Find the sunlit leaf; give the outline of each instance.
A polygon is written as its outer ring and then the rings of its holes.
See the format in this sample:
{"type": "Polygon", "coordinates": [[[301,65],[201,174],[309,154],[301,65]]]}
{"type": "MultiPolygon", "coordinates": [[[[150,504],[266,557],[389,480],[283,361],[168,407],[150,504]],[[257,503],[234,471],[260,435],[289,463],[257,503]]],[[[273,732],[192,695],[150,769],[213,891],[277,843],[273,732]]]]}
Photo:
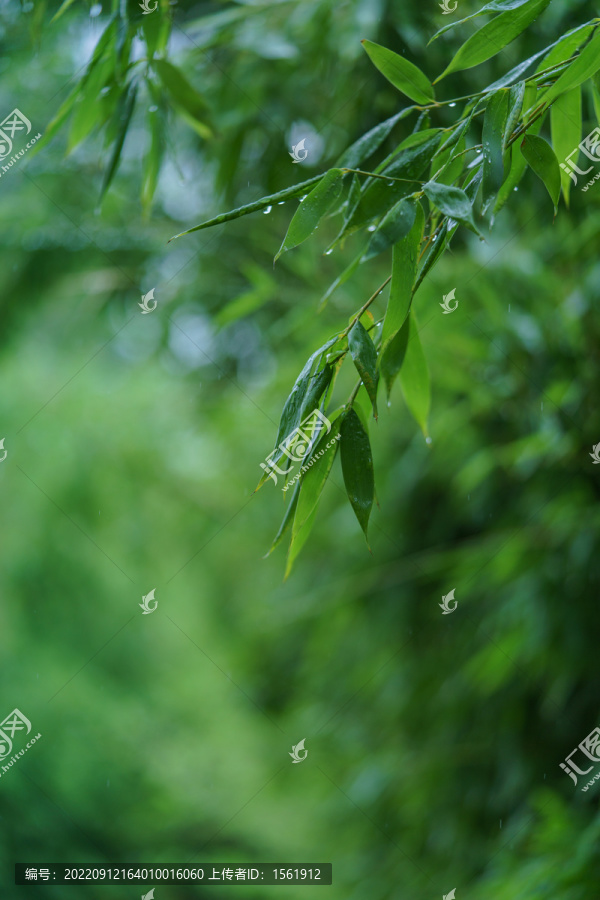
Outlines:
{"type": "Polygon", "coordinates": [[[374,345],[369,335],[358,319],[348,333],[348,347],[356,368],[361,378],[372,405],[375,418],[377,418],[377,403],[376,399],[378,378],[377,363],[377,353],[374,345]]]}
{"type": "Polygon", "coordinates": [[[554,152],[548,143],[541,137],[527,133],[521,143],[521,150],[528,164],[543,182],[547,189],[553,202],[556,211],[560,195],[561,185],[560,168],[554,152]]]}
{"type": "Polygon", "coordinates": [[[374,499],[374,479],[372,453],[368,435],[359,416],[354,409],[350,409],[344,417],[341,426],[340,454],[344,481],[348,497],[366,538],[368,534],[368,523],[374,499]]]}
{"type": "Polygon", "coordinates": [[[317,227],[322,219],[337,201],[341,194],[344,174],[341,169],[332,168],[328,171],[300,205],[293,216],[282,244],[274,260],[276,260],[285,252],[299,245],[311,235],[317,227]]]}
{"type": "Polygon", "coordinates": [[[421,104],[431,103],[436,97],[431,83],[419,68],[409,61],[387,48],[364,39],[361,43],[375,66],[391,84],[415,102],[421,104]]]}

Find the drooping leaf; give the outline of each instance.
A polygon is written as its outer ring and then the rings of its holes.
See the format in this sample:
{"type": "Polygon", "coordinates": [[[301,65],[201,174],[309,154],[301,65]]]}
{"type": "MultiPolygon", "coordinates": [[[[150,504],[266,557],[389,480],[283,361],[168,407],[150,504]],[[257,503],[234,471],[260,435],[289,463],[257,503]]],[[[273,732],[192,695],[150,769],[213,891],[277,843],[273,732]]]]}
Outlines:
{"type": "Polygon", "coordinates": [[[420,246],[423,234],[424,224],[424,212],[420,203],[415,205],[415,218],[410,231],[406,236],[396,243],[393,250],[392,267],[392,278],[388,303],[383,325],[382,334],[381,353],[402,327],[409,313],[411,304],[420,246]]]}
{"type": "Polygon", "coordinates": [[[459,138],[457,143],[435,157],[432,161],[429,180],[444,184],[451,185],[459,178],[463,171],[465,160],[466,139],[464,135],[459,138]]]}
{"type": "Polygon", "coordinates": [[[98,98],[101,90],[111,78],[114,68],[114,59],[109,55],[108,58],[97,64],[80,89],[80,96],[75,107],[70,129],[67,147],[68,154],[95,128],[103,123],[99,120],[98,109],[99,111],[98,98]]]}
{"type": "Polygon", "coordinates": [[[413,111],[414,107],[408,107],[376,126],[361,137],[345,151],[334,165],[339,168],[357,168],[374,153],[388,136],[398,121],[404,118],[413,111]]]}
{"type": "MultiPolygon", "coordinates": [[[[509,147],[508,151],[511,155],[511,161],[508,175],[499,191],[494,208],[494,216],[504,206],[509,197],[515,190],[518,186],[527,168],[527,162],[521,151],[520,142],[516,141],[509,147]]],[[[542,120],[538,119],[530,126],[528,134],[536,134],[540,129],[542,124],[542,120]]]]}
{"type": "Polygon", "coordinates": [[[158,181],[159,174],[166,143],[166,115],[158,92],[150,81],[149,88],[153,102],[147,113],[148,128],[150,135],[150,145],[143,166],[142,189],[142,204],[145,214],[149,214],[158,181]]]}
{"type": "Polygon", "coordinates": [[[356,368],[370,399],[373,409],[373,415],[377,419],[377,402],[376,398],[378,378],[377,363],[377,353],[374,345],[369,335],[358,319],[348,333],[348,347],[356,368]]]}
{"type": "Polygon", "coordinates": [[[257,211],[261,211],[274,204],[305,194],[307,190],[321,180],[324,176],[322,174],[263,198],[215,217],[176,235],[169,240],[171,241],[188,234],[224,223],[257,211]]]}
{"type": "Polygon", "coordinates": [[[212,136],[212,130],[208,124],[209,116],[209,107],[205,100],[188,81],[179,69],[163,59],[153,59],[151,64],[170,96],[173,103],[191,127],[203,138],[208,138],[212,136]]]}
{"type": "Polygon", "coordinates": [[[399,375],[399,380],[406,404],[414,418],[419,425],[425,437],[428,437],[427,425],[431,399],[430,378],[426,359],[422,347],[414,314],[412,310],[408,322],[408,333],[406,347],[399,375]]]}
{"type": "Polygon", "coordinates": [[[328,171],[300,205],[293,216],[282,244],[276,256],[275,261],[285,252],[297,246],[309,237],[317,227],[323,218],[341,195],[344,174],[341,169],[333,168],[328,171]]]}
{"type": "MultiPolygon", "coordinates": [[[[578,147],[581,138],[582,122],[581,97],[581,85],[559,96],[552,105],[550,111],[551,135],[553,148],[558,161],[562,161],[578,147]]],[[[568,173],[561,169],[560,174],[563,193],[567,207],[569,206],[571,179],[568,173]]]]}
{"type": "Polygon", "coordinates": [[[528,164],[543,182],[547,189],[553,202],[556,213],[560,195],[561,185],[560,168],[554,152],[548,143],[541,137],[527,133],[521,143],[521,150],[528,164]]]}
{"type": "Polygon", "coordinates": [[[583,48],[578,56],[560,76],[553,85],[546,90],[539,98],[539,102],[547,106],[563,93],[576,87],[594,75],[600,68],[600,28],[597,28],[592,38],[583,48]]]}
{"type": "Polygon", "coordinates": [[[344,417],[341,424],[340,454],[344,481],[348,497],[366,538],[368,537],[368,523],[374,499],[374,479],[372,454],[368,434],[363,425],[360,418],[354,409],[350,409],[344,417]]]}
{"type": "Polygon", "coordinates": [[[482,209],[484,213],[495,197],[502,184],[504,172],[503,151],[505,131],[508,113],[509,96],[507,90],[502,90],[490,96],[484,118],[482,139],[483,149],[482,209]]]}
{"type": "Polygon", "coordinates": [[[119,164],[122,149],[135,105],[138,87],[137,83],[131,82],[123,93],[118,106],[115,119],[118,124],[118,130],[111,157],[103,179],[100,195],[100,199],[102,199],[111,183],[119,164]]]}
{"type": "Polygon", "coordinates": [[[76,0],[65,0],[61,5],[58,10],[51,19],[49,24],[52,24],[62,16],[73,3],[76,0]]]}
{"type": "Polygon", "coordinates": [[[596,26],[593,22],[583,24],[568,32],[560,38],[542,53],[546,54],[536,69],[536,73],[557,65],[571,57],[588,38],[596,26]]]}
{"type": "Polygon", "coordinates": [[[460,48],[442,74],[435,80],[434,84],[451,73],[471,68],[493,57],[504,47],[513,41],[548,5],[551,0],[529,0],[515,9],[509,9],[494,18],[469,38],[460,48]]]}
{"type": "Polygon", "coordinates": [[[414,222],[416,211],[416,204],[413,200],[402,199],[390,209],[384,217],[371,237],[369,245],[360,262],[366,261],[382,252],[408,234],[414,222]]]}
{"type": "Polygon", "coordinates": [[[433,86],[421,70],[411,62],[387,48],[364,39],[361,43],[375,66],[391,84],[416,103],[423,104],[431,103],[435,98],[433,86]]]}
{"type": "Polygon", "coordinates": [[[284,580],[287,580],[292,570],[294,563],[305,544],[311,532],[315,522],[318,509],[316,505],[305,523],[295,535],[293,533],[288,552],[284,580]]]}
{"type": "Polygon", "coordinates": [[[266,559],[274,551],[281,541],[287,531],[290,527],[293,521],[298,501],[300,490],[300,481],[297,481],[294,487],[292,495],[288,503],[284,516],[277,533],[270,548],[263,558],[266,559]]]}
{"type": "Polygon", "coordinates": [[[473,219],[472,205],[466,194],[462,189],[433,182],[429,182],[423,186],[423,191],[431,202],[444,213],[467,227],[479,235],[473,219]]]}
{"type": "Polygon", "coordinates": [[[334,424],[340,413],[335,417],[328,416],[332,426],[331,431],[323,433],[303,466],[308,468],[302,475],[300,482],[301,487],[293,527],[293,536],[297,534],[313,512],[318,503],[333,464],[338,448],[339,441],[335,439],[337,431],[334,424]]]}
{"type": "Polygon", "coordinates": [[[521,114],[525,92],[525,82],[521,81],[510,88],[508,95],[508,113],[504,136],[503,149],[505,149],[514,129],[518,122],[521,114]]]}

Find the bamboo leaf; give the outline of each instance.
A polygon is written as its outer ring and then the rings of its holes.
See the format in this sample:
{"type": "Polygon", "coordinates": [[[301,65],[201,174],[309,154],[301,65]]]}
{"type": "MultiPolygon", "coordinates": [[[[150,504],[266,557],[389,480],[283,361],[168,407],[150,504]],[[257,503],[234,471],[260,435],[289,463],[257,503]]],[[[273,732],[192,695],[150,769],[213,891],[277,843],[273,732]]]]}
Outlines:
{"type": "Polygon", "coordinates": [[[412,299],[420,246],[423,234],[424,224],[424,213],[421,204],[415,204],[415,216],[413,224],[408,234],[394,245],[392,263],[392,278],[389,297],[382,332],[381,355],[385,352],[386,347],[402,327],[409,313],[412,299]]]}
{"type": "Polygon", "coordinates": [[[372,405],[374,418],[378,417],[376,400],[378,379],[377,362],[377,353],[374,345],[369,335],[358,319],[348,333],[348,346],[356,368],[366,390],[372,405]]]}
{"type": "Polygon", "coordinates": [[[437,184],[436,182],[429,182],[423,186],[423,191],[431,202],[444,213],[467,227],[479,235],[479,232],[474,223],[473,218],[472,205],[463,189],[450,186],[437,184]]]}
{"type": "Polygon", "coordinates": [[[413,111],[415,107],[408,107],[378,125],[363,135],[345,151],[334,165],[339,168],[357,168],[376,151],[391,132],[396,123],[404,118],[413,111]]]}
{"type": "Polygon", "coordinates": [[[452,29],[484,14],[494,11],[503,11],[515,9],[529,1],[527,0],[494,0],[481,8],[476,12],[459,20],[453,21],[439,29],[428,42],[428,46],[441,35],[452,29]]]}
{"type": "Polygon", "coordinates": [[[555,83],[542,94],[539,101],[547,106],[563,93],[576,87],[594,75],[600,68],[600,28],[597,28],[592,38],[581,51],[578,56],[560,76],[555,83]]]}
{"type": "Polygon", "coordinates": [[[503,149],[506,149],[506,145],[511,136],[513,131],[519,120],[521,114],[525,92],[525,82],[521,81],[510,88],[508,98],[508,104],[509,110],[504,134],[503,149]]]}
{"type": "MultiPolygon", "coordinates": [[[[527,168],[527,162],[521,151],[520,147],[516,141],[510,146],[509,151],[511,154],[511,161],[508,175],[499,191],[494,208],[494,216],[502,208],[511,194],[518,186],[527,168]]],[[[529,129],[528,134],[536,134],[540,129],[543,122],[539,118],[529,129]]]]}
{"type": "MultiPolygon", "coordinates": [[[[559,96],[551,106],[550,116],[552,145],[558,161],[563,160],[576,149],[580,141],[582,128],[581,85],[559,96]]],[[[571,183],[571,178],[567,172],[560,170],[562,188],[565,201],[568,208],[571,183]]]]}
{"type": "Polygon", "coordinates": [[[375,66],[391,84],[416,103],[427,104],[435,100],[434,88],[431,83],[420,69],[408,60],[385,47],[364,39],[361,43],[375,66]]]}
{"type": "Polygon", "coordinates": [[[103,198],[111,183],[119,164],[122,149],[135,105],[138,87],[137,83],[131,82],[123,93],[118,106],[115,119],[118,124],[118,131],[109,164],[106,170],[101,189],[100,196],[100,200],[103,198]]]}
{"type": "MultiPolygon", "coordinates": [[[[332,428],[330,432],[322,434],[320,439],[312,451],[310,459],[302,467],[308,466],[307,471],[303,473],[300,483],[301,487],[292,532],[292,541],[304,525],[317,506],[334,462],[338,447],[338,443],[332,428]]],[[[329,417],[332,425],[336,419],[329,417]]]]}
{"type": "Polygon", "coordinates": [[[360,418],[354,409],[350,409],[342,420],[341,429],[340,452],[343,476],[347,494],[353,509],[366,538],[368,534],[368,523],[374,499],[374,479],[372,454],[368,434],[363,425],[360,418]]]}
{"type": "Polygon", "coordinates": [[[314,185],[322,179],[324,175],[317,175],[312,178],[276,193],[217,216],[172,237],[169,242],[191,233],[221,224],[263,209],[276,203],[297,197],[306,193],[307,189],[314,185]]]}
{"type": "Polygon", "coordinates": [[[408,332],[406,345],[399,376],[400,383],[406,404],[414,418],[419,425],[425,437],[428,437],[427,425],[431,399],[430,377],[426,360],[418,333],[414,312],[411,312],[408,322],[408,332]]]}
{"type": "Polygon", "coordinates": [[[487,23],[467,40],[458,51],[442,74],[435,80],[434,84],[453,72],[469,69],[493,57],[504,47],[513,41],[548,5],[551,0],[529,0],[515,9],[508,9],[487,23]]]}
{"type": "Polygon", "coordinates": [[[502,184],[504,175],[503,150],[506,124],[508,115],[509,97],[507,91],[501,90],[491,96],[487,104],[483,125],[483,132],[482,136],[483,150],[482,209],[484,213],[495,198],[502,184]]]}
{"type": "Polygon", "coordinates": [[[415,201],[402,199],[392,207],[384,217],[371,237],[369,245],[360,262],[364,262],[379,254],[408,234],[414,222],[417,208],[415,201]]]}
{"type": "Polygon", "coordinates": [[[553,202],[556,214],[561,187],[560,168],[554,152],[550,146],[544,139],[534,135],[526,134],[521,144],[521,150],[528,164],[543,182],[547,189],[553,202]]]}
{"type": "Polygon", "coordinates": [[[209,109],[205,100],[187,80],[180,70],[164,59],[153,59],[151,64],[170,96],[173,103],[191,126],[202,138],[212,137],[212,131],[206,121],[208,117],[209,109]]]}
{"type": "Polygon", "coordinates": [[[311,235],[318,226],[321,220],[338,200],[341,194],[344,175],[341,169],[331,168],[323,177],[299,206],[291,221],[281,247],[275,257],[275,262],[285,252],[299,245],[311,235]]]}
{"type": "Polygon", "coordinates": [[[279,544],[290,527],[293,521],[298,501],[300,489],[300,480],[295,485],[292,495],[288,503],[286,511],[277,533],[270,548],[263,558],[264,559],[269,557],[279,544]]]}

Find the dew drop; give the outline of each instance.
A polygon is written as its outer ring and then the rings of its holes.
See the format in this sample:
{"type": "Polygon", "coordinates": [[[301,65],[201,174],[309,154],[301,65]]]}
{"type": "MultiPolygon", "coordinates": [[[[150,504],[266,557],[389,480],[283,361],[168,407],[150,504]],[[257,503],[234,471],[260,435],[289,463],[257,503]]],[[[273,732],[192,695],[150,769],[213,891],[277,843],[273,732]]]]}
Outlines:
{"type": "Polygon", "coordinates": [[[387,405],[388,408],[392,407],[391,406],[391,401],[388,400],[387,405]]]}
{"type": "Polygon", "coordinates": [[[334,251],[331,249],[327,249],[329,250],[325,251],[325,255],[332,255],[330,254],[334,251]]]}
{"type": "Polygon", "coordinates": [[[155,112],[158,110],[158,106],[154,105],[149,107],[149,112],[155,112]]]}
{"type": "Polygon", "coordinates": [[[374,232],[376,230],[376,226],[374,225],[370,225],[367,230],[370,232],[374,232]]]}
{"type": "Polygon", "coordinates": [[[268,205],[263,211],[263,215],[264,213],[265,215],[270,213],[272,209],[272,206],[268,205]]]}
{"type": "Polygon", "coordinates": [[[285,203],[285,201],[280,201],[279,200],[278,205],[284,205],[285,203]]]}
{"type": "Polygon", "coordinates": [[[431,444],[432,442],[432,438],[429,436],[428,435],[425,439],[427,444],[431,444]]]}
{"type": "Polygon", "coordinates": [[[91,17],[96,17],[101,14],[102,10],[102,5],[98,3],[92,6],[90,10],[89,15],[91,17]]]}
{"type": "Polygon", "coordinates": [[[455,104],[457,103],[453,102],[449,104],[449,108],[453,108],[457,105],[455,104]]]}
{"type": "Polygon", "coordinates": [[[387,185],[389,187],[393,187],[394,183],[395,182],[388,182],[387,185]]]}
{"type": "Polygon", "coordinates": [[[300,202],[303,202],[306,198],[309,195],[304,195],[304,196],[300,198],[300,202]]]}
{"type": "Polygon", "coordinates": [[[513,191],[514,190],[516,192],[518,191],[518,187],[514,187],[513,191]]]}

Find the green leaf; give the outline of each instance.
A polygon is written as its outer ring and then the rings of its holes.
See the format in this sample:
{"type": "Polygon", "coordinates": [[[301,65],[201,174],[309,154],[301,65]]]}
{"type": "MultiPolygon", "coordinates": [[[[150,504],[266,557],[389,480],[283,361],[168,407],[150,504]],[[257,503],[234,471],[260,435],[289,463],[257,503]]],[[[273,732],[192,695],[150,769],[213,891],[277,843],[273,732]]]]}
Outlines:
{"type": "Polygon", "coordinates": [[[317,227],[322,219],[337,201],[341,194],[344,175],[341,169],[332,168],[328,171],[300,205],[293,216],[282,244],[276,256],[275,261],[285,252],[299,245],[311,235],[317,227]]]}
{"type": "Polygon", "coordinates": [[[415,204],[415,215],[413,224],[409,233],[394,245],[392,263],[392,278],[389,298],[383,325],[382,333],[381,354],[385,351],[386,347],[402,327],[409,313],[412,300],[414,284],[424,226],[424,213],[421,204],[415,204]]]}
{"type": "Polygon", "coordinates": [[[338,287],[347,281],[357,269],[360,264],[363,257],[363,250],[358,254],[334,281],[323,296],[320,302],[318,310],[320,312],[324,309],[330,297],[338,287]]]}
{"type": "Polygon", "coordinates": [[[376,151],[391,132],[396,123],[411,113],[415,107],[408,107],[375,127],[363,135],[345,151],[334,165],[339,168],[357,168],[376,151]]]}
{"type": "Polygon", "coordinates": [[[80,96],[75,108],[70,130],[67,148],[68,154],[95,128],[102,124],[99,118],[99,106],[98,101],[100,92],[111,79],[114,71],[114,58],[108,57],[96,66],[80,89],[80,96]]]}
{"type": "Polygon", "coordinates": [[[444,213],[476,233],[479,234],[473,220],[472,204],[463,190],[455,187],[438,184],[434,182],[429,182],[423,186],[423,191],[431,202],[444,213]]]}
{"type": "Polygon", "coordinates": [[[307,189],[321,180],[325,176],[321,174],[281,191],[217,216],[172,237],[170,241],[174,240],[188,234],[224,223],[257,211],[261,211],[271,205],[305,194],[307,189]]]}
{"type": "Polygon", "coordinates": [[[589,42],[582,50],[579,55],[560,76],[555,83],[540,95],[539,102],[547,106],[563,93],[574,88],[594,75],[600,68],[600,28],[598,28],[589,42]]]}
{"type": "Polygon", "coordinates": [[[536,68],[536,73],[561,63],[570,58],[588,38],[596,26],[592,21],[581,25],[564,35],[542,53],[549,51],[536,68]]]}
{"type": "Polygon", "coordinates": [[[208,138],[212,136],[212,131],[206,121],[208,117],[209,108],[205,100],[187,80],[179,69],[163,59],[153,59],[151,64],[170,96],[173,103],[191,127],[203,138],[208,138]]]}
{"type": "Polygon", "coordinates": [[[462,173],[464,166],[465,159],[464,152],[466,148],[466,140],[464,135],[459,138],[455,146],[454,145],[446,149],[432,160],[429,180],[444,184],[451,185],[462,173]]]}
{"type": "Polygon", "coordinates": [[[544,183],[553,202],[556,213],[561,187],[561,181],[559,164],[551,147],[544,139],[527,133],[521,143],[521,150],[527,162],[533,170],[544,183]]]}
{"type": "Polygon", "coordinates": [[[279,544],[287,531],[291,525],[293,521],[298,501],[301,484],[299,480],[295,485],[292,495],[288,503],[286,511],[277,533],[270,548],[263,558],[266,559],[274,550],[279,544]]]}
{"type": "MultiPolygon", "coordinates": [[[[335,439],[335,434],[333,428],[330,432],[322,434],[319,440],[311,453],[310,458],[302,467],[308,466],[300,481],[301,487],[292,531],[293,535],[292,540],[309,518],[317,506],[337,453],[339,441],[335,439]]],[[[336,419],[330,418],[332,425],[336,419]]]]}
{"type": "Polygon", "coordinates": [[[377,353],[374,345],[369,335],[358,319],[349,331],[348,338],[348,346],[356,368],[370,399],[373,409],[373,415],[377,419],[377,403],[376,399],[378,378],[377,365],[377,353]]]}
{"type": "Polygon", "coordinates": [[[402,199],[392,207],[384,217],[371,237],[369,245],[360,262],[366,261],[382,252],[408,234],[414,222],[417,207],[415,201],[402,199]]]}
{"type": "Polygon", "coordinates": [[[158,181],[159,174],[166,143],[165,137],[166,123],[165,111],[161,102],[160,97],[154,86],[149,81],[150,94],[153,102],[147,113],[148,128],[150,135],[150,144],[143,166],[142,195],[142,203],[145,214],[149,214],[158,181]]]}
{"type": "MultiPolygon", "coordinates": [[[[580,141],[582,128],[581,85],[577,87],[559,96],[552,105],[550,111],[551,135],[553,148],[558,160],[563,160],[576,149],[580,141]]],[[[571,183],[571,178],[567,172],[560,170],[562,188],[565,201],[568,208],[571,183]]]]}
{"type": "Polygon", "coordinates": [[[489,12],[494,11],[503,11],[515,9],[525,4],[529,0],[494,0],[481,8],[476,12],[459,20],[453,21],[439,29],[428,42],[428,46],[440,36],[455,27],[489,12]]]}
{"type": "Polygon", "coordinates": [[[432,84],[417,66],[387,48],[367,40],[361,40],[363,46],[375,66],[391,84],[416,103],[427,104],[435,100],[435,94],[432,84]]]}
{"type": "Polygon", "coordinates": [[[318,509],[316,505],[312,513],[299,531],[292,538],[288,552],[284,581],[288,578],[292,570],[293,565],[309,536],[314,525],[318,509]]]}
{"type": "MultiPolygon", "coordinates": [[[[511,153],[511,161],[508,175],[501,188],[498,194],[494,209],[494,216],[502,208],[510,196],[518,186],[527,168],[527,163],[517,142],[514,142],[507,151],[511,153]]],[[[535,134],[540,130],[542,123],[540,118],[530,126],[528,133],[535,134]]]]}
{"type": "Polygon", "coordinates": [[[350,409],[344,417],[341,426],[340,454],[344,481],[348,497],[366,538],[368,537],[368,524],[374,498],[374,479],[372,454],[368,434],[363,425],[360,418],[354,409],[350,409]]]}
{"type": "Polygon", "coordinates": [[[486,24],[474,34],[463,44],[444,71],[436,80],[434,84],[451,73],[471,68],[493,57],[504,47],[513,41],[548,5],[551,0],[529,0],[516,9],[509,9],[502,13],[486,24]]]}
{"type": "Polygon", "coordinates": [[[111,183],[119,164],[122,149],[135,105],[138,87],[137,83],[131,82],[122,95],[116,113],[115,120],[118,125],[118,131],[110,160],[104,176],[100,194],[100,200],[103,198],[111,183]]]}
{"type": "Polygon", "coordinates": [[[419,336],[414,313],[411,312],[408,322],[407,342],[399,376],[400,383],[406,404],[414,418],[419,425],[425,437],[428,437],[427,425],[431,399],[430,378],[427,364],[419,336]]]}
{"type": "Polygon", "coordinates": [[[64,0],[60,7],[48,24],[52,24],[62,16],[73,3],[76,0],[64,0]]]}
{"type": "Polygon", "coordinates": [[[519,120],[521,113],[525,91],[525,82],[521,81],[510,88],[509,93],[508,105],[509,109],[507,119],[504,136],[503,149],[505,149],[508,141],[512,135],[512,133],[519,120]]]}
{"type": "Polygon", "coordinates": [[[495,198],[502,184],[504,174],[503,151],[506,124],[508,115],[509,96],[507,90],[501,90],[491,96],[487,104],[484,118],[482,138],[483,148],[482,212],[485,212],[490,204],[495,198]]]}

